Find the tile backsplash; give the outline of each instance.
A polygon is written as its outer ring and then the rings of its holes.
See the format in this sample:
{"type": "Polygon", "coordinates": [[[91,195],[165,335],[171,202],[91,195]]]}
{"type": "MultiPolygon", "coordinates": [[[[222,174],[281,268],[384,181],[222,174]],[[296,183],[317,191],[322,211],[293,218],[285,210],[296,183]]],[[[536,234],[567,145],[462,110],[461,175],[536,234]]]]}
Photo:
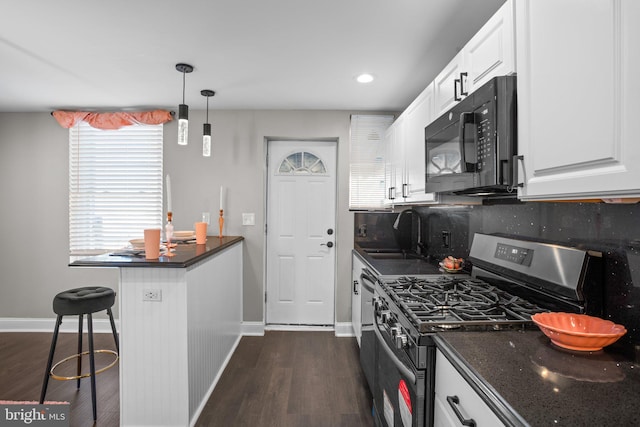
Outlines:
{"type": "MultiPolygon", "coordinates": [[[[607,315],[614,322],[624,324],[629,332],[623,340],[628,351],[636,351],[635,359],[640,353],[640,204],[624,205],[597,203],[534,202],[522,203],[515,202],[490,205],[413,207],[419,212],[421,220],[422,240],[425,244],[427,253],[434,261],[450,255],[467,259],[474,233],[500,234],[523,239],[531,239],[602,252],[605,266],[604,289],[608,306],[607,315]]],[[[356,241],[373,239],[380,233],[379,242],[394,242],[394,233],[390,226],[395,220],[397,213],[360,213],[355,216],[356,236],[359,224],[367,223],[367,237],[356,237],[356,241]]]]}

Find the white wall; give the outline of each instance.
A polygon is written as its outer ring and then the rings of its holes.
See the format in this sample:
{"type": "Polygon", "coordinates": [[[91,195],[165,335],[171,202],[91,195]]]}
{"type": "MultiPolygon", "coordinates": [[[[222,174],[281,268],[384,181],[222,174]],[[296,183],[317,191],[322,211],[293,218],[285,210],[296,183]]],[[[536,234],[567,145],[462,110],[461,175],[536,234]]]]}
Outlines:
{"type": "MultiPolygon", "coordinates": [[[[214,225],[219,207],[219,189],[222,184],[228,189],[226,213],[226,234],[245,236],[243,305],[245,321],[263,321],[264,232],[265,138],[338,138],[338,210],[336,231],[337,271],[338,279],[336,317],[339,322],[350,322],[350,254],[353,238],[353,215],[348,210],[349,151],[348,147],[350,111],[209,111],[213,134],[213,151],[211,159],[201,157],[201,134],[204,112],[191,110],[190,144],[186,147],[176,145],[176,121],[165,124],[164,164],[166,173],[171,174],[175,230],[191,229],[193,222],[200,220],[202,212],[210,211],[214,225]],[[242,226],[241,213],[256,213],[256,226],[242,226]]],[[[61,128],[48,113],[1,113],[0,118],[0,301],[0,317],[38,318],[52,317],[51,302],[57,292],[72,287],[99,283],[117,288],[117,269],[81,269],[68,267],[68,130],[61,128]]]]}

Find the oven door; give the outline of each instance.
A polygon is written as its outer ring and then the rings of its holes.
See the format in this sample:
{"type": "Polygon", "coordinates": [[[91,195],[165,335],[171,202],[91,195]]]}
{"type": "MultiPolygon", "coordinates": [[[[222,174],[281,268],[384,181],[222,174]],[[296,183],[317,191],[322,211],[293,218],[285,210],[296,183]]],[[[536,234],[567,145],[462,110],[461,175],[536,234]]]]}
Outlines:
{"type": "Polygon", "coordinates": [[[376,384],[374,391],[374,402],[375,422],[376,426],[421,427],[427,426],[426,415],[425,370],[418,370],[403,350],[396,349],[391,334],[386,325],[382,324],[376,319],[374,323],[374,330],[377,340],[377,361],[376,384]]]}
{"type": "Polygon", "coordinates": [[[375,283],[377,279],[369,269],[363,268],[360,276],[361,292],[361,335],[360,362],[370,389],[372,393],[375,381],[376,351],[376,339],[374,331],[374,309],[373,304],[375,283]]]}
{"type": "Polygon", "coordinates": [[[426,192],[452,192],[472,188],[476,185],[475,176],[478,159],[478,151],[476,141],[476,133],[475,113],[462,110],[455,108],[435,121],[425,129],[426,177],[426,192]]]}

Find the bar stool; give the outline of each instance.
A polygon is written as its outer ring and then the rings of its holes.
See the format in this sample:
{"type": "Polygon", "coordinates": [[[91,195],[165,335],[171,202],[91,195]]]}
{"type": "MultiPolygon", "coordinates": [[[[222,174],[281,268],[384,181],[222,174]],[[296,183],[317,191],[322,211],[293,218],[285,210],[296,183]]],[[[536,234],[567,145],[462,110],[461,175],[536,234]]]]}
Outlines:
{"type": "Polygon", "coordinates": [[[39,403],[44,403],[49,377],[59,380],[77,380],[77,387],[80,388],[80,378],[91,377],[93,420],[97,420],[95,375],[114,366],[118,362],[119,343],[111,308],[115,301],[115,293],[113,289],[105,287],[82,287],[61,292],[54,297],[53,304],[53,310],[57,315],[54,333],[52,340],[39,403]],[[78,342],[78,353],[62,360],[52,366],[59,330],[64,315],[79,315],[78,342]],[[108,314],[115,342],[117,352],[110,350],[94,350],[93,335],[92,314],[106,309],[108,314]],[[60,365],[73,359],[77,358],[77,376],[61,376],[54,374],[54,370],[60,365]],[[107,366],[96,371],[94,353],[110,353],[115,355],[115,360],[107,366]],[[87,314],[89,351],[82,352],[83,318],[87,314]],[[81,374],[82,355],[89,355],[90,370],[88,374],[81,374]]]}

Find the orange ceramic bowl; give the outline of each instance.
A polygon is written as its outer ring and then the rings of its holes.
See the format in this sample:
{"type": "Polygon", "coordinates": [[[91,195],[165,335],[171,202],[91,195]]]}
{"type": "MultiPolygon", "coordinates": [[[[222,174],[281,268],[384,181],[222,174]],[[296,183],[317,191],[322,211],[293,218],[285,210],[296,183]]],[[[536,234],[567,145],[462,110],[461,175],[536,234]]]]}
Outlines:
{"type": "Polygon", "coordinates": [[[610,321],[582,314],[555,312],[550,313],[538,313],[532,316],[532,319],[546,336],[550,338],[553,343],[561,347],[572,350],[583,351],[597,351],[615,342],[627,332],[624,326],[616,324],[610,321]]]}

